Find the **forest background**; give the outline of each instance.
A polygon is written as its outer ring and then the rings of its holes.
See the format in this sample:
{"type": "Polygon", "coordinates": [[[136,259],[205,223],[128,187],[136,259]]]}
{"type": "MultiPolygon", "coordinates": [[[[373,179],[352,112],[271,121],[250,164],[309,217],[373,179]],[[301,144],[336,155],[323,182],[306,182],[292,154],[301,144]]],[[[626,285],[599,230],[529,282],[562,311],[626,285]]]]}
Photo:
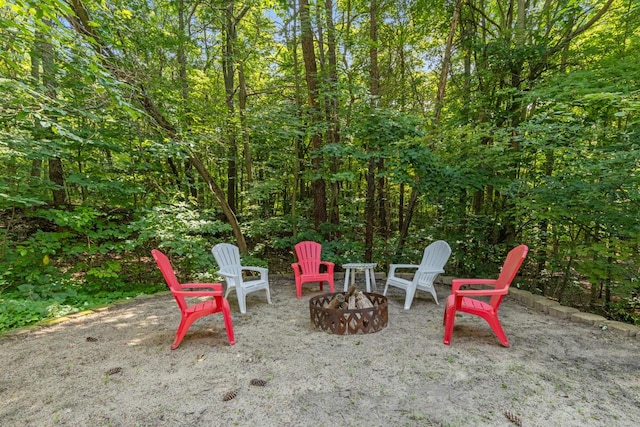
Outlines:
{"type": "Polygon", "coordinates": [[[210,246],[223,241],[239,245],[245,264],[269,266],[271,273],[290,274],[294,243],[309,239],[323,242],[323,258],[336,262],[373,261],[384,271],[391,262],[416,262],[431,241],[444,238],[454,250],[446,268],[448,275],[494,277],[507,251],[522,242],[531,248],[517,285],[566,304],[632,323],[640,324],[639,214],[640,86],[640,3],[636,0],[324,0],[252,0],[0,0],[0,332],[123,298],[166,288],[149,255],[154,246],[170,255],[183,280],[218,280],[210,246]]]}

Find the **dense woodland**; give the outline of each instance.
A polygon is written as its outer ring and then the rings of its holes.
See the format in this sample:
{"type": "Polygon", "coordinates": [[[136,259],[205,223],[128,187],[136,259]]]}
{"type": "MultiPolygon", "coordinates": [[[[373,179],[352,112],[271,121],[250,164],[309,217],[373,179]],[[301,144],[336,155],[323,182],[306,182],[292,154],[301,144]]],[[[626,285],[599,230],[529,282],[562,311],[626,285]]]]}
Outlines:
{"type": "Polygon", "coordinates": [[[142,293],[166,288],[148,253],[154,246],[168,253],[183,280],[217,280],[210,246],[223,241],[239,245],[246,264],[269,266],[271,273],[292,274],[293,244],[305,239],[323,242],[324,259],[338,263],[372,260],[384,272],[390,262],[418,262],[424,247],[438,238],[448,241],[454,251],[445,269],[450,276],[494,277],[507,251],[522,242],[531,248],[517,286],[619,320],[640,323],[639,219],[640,99],[640,3],[636,0],[251,0],[0,0],[0,331],[142,293]]]}

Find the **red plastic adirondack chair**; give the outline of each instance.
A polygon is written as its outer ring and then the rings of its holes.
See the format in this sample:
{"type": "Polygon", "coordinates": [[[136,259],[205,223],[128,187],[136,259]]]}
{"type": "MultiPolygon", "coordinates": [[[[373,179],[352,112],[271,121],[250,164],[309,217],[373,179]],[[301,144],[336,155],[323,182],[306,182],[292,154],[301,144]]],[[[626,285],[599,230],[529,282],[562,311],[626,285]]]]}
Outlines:
{"type": "Polygon", "coordinates": [[[334,292],[334,263],[331,262],[321,261],[321,253],[322,247],[320,243],[309,241],[303,241],[295,245],[295,249],[298,260],[298,262],[290,264],[294,272],[297,298],[301,298],[302,294],[302,285],[305,283],[318,282],[321,290],[323,289],[323,283],[328,282],[331,292],[334,292]]]}
{"type": "Polygon", "coordinates": [[[191,283],[179,284],[169,260],[160,250],[153,249],[152,254],[179,307],[181,314],[181,320],[173,343],[170,349],[176,349],[181,343],[187,331],[193,322],[201,317],[215,313],[222,312],[224,319],[225,326],[230,346],[235,344],[231,315],[228,301],[223,296],[223,288],[221,283],[191,283]],[[201,297],[204,296],[210,296],[214,299],[191,305],[187,304],[185,297],[201,297]]]}
{"type": "Polygon", "coordinates": [[[498,279],[453,279],[452,284],[452,294],[447,298],[443,322],[445,328],[444,339],[444,344],[449,346],[454,326],[455,316],[457,311],[479,316],[487,321],[497,337],[505,347],[509,347],[510,343],[506,337],[498,317],[498,309],[512,282],[527,254],[529,248],[525,245],[520,245],[509,252],[499,275],[498,279]],[[463,285],[491,285],[494,289],[478,290],[460,290],[463,285]],[[491,298],[488,303],[472,298],[476,296],[490,296],[491,298]]]}

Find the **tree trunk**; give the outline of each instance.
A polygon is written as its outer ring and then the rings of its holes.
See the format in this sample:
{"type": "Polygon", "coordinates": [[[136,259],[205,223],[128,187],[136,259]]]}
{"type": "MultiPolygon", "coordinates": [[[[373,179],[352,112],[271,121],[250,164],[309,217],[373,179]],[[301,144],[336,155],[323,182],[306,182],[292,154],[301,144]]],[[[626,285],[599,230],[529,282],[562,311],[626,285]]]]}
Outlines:
{"type": "Polygon", "coordinates": [[[409,204],[407,210],[407,215],[404,222],[399,238],[398,245],[398,249],[401,250],[404,246],[408,232],[411,221],[417,202],[419,193],[415,184],[411,192],[409,204]]]}
{"type": "MultiPolygon", "coordinates": [[[[328,139],[329,143],[337,144],[340,143],[340,139],[338,93],[338,84],[337,65],[335,27],[333,19],[333,0],[325,0],[325,7],[327,34],[328,80],[325,103],[328,126],[328,139]]],[[[329,217],[331,224],[338,225],[340,221],[339,208],[339,196],[341,185],[340,181],[333,179],[330,187],[331,191],[329,209],[329,217]]],[[[339,158],[332,156],[330,160],[330,170],[332,174],[336,174],[339,169],[339,158]]],[[[332,237],[339,237],[337,234],[332,237]]]]}
{"type": "Polygon", "coordinates": [[[366,209],[365,216],[366,220],[365,235],[365,262],[371,263],[373,258],[373,243],[375,219],[375,179],[374,181],[375,173],[375,159],[370,158],[368,163],[367,178],[366,201],[366,209]]]}
{"type": "MultiPolygon", "coordinates": [[[[188,108],[189,90],[189,83],[187,77],[187,62],[185,50],[184,41],[187,36],[185,33],[185,7],[184,0],[178,0],[178,30],[179,40],[177,48],[177,57],[179,73],[179,83],[181,90],[182,104],[183,108],[181,118],[184,123],[184,127],[188,129],[190,127],[188,111],[185,110],[188,108]]],[[[198,198],[197,185],[192,166],[187,159],[184,163],[184,171],[187,181],[187,194],[195,200],[198,198]]]]}
{"type": "MultiPolygon", "coordinates": [[[[40,42],[36,41],[31,51],[31,76],[34,82],[40,82],[40,50],[39,46],[40,42]]],[[[39,182],[42,172],[42,159],[33,159],[32,162],[30,174],[31,179],[29,184],[35,188],[40,184],[39,182]]],[[[37,120],[33,126],[40,132],[42,131],[42,127],[37,120]]],[[[41,39],[41,35],[38,31],[35,36],[37,41],[41,39]]]]}
{"type": "Polygon", "coordinates": [[[237,145],[235,121],[235,106],[234,102],[235,92],[235,68],[234,63],[235,59],[234,46],[237,37],[234,13],[234,0],[227,0],[225,14],[225,25],[224,30],[225,38],[224,51],[222,57],[222,66],[225,90],[226,96],[225,100],[227,109],[226,130],[227,158],[227,202],[233,211],[237,210],[236,194],[238,189],[237,186],[237,145]]]}
{"type": "MultiPolygon", "coordinates": [[[[296,133],[294,144],[295,144],[295,162],[293,174],[293,184],[291,206],[291,213],[294,223],[292,229],[293,236],[296,237],[298,232],[297,225],[297,202],[300,191],[301,167],[303,159],[302,152],[302,138],[296,133]]],[[[299,72],[298,43],[297,38],[298,28],[296,19],[292,19],[292,25],[293,25],[291,42],[293,53],[294,81],[296,110],[298,115],[300,115],[303,103],[302,98],[299,72]]],[[[293,1],[293,15],[298,9],[297,0],[293,1]]]]}
{"type": "Polygon", "coordinates": [[[434,111],[434,121],[437,122],[439,121],[446,89],[446,84],[451,61],[451,54],[453,47],[453,43],[458,24],[460,12],[460,0],[457,0],[455,6],[445,48],[442,65],[442,68],[437,93],[436,103],[434,111]]]}
{"type": "Polygon", "coordinates": [[[254,179],[253,177],[252,156],[249,137],[249,133],[246,120],[246,113],[245,115],[247,100],[247,90],[244,69],[244,64],[240,63],[238,67],[239,93],[239,110],[243,143],[244,148],[243,148],[245,168],[247,177],[247,184],[251,185],[254,179]]]}
{"type": "Polygon", "coordinates": [[[405,184],[401,183],[399,187],[399,191],[398,212],[398,231],[400,232],[403,228],[404,224],[405,196],[405,184]]]}
{"type": "MultiPolygon", "coordinates": [[[[317,68],[310,17],[309,6],[308,0],[300,0],[301,45],[305,67],[306,80],[308,92],[308,102],[311,112],[310,124],[313,126],[320,121],[320,115],[318,101],[318,83],[317,68]]],[[[325,223],[327,219],[326,192],[325,182],[322,176],[322,164],[323,160],[318,153],[322,147],[322,137],[318,130],[312,136],[311,143],[313,154],[312,165],[314,172],[315,178],[313,182],[314,200],[314,226],[318,231],[320,228],[320,224],[325,223]]]]}
{"type": "Polygon", "coordinates": [[[53,191],[53,206],[58,207],[63,206],[67,204],[67,200],[65,186],[63,166],[61,159],[58,156],[49,160],[49,179],[56,185],[53,191]]]}
{"type": "MultiPolygon", "coordinates": [[[[365,262],[372,262],[375,225],[375,213],[376,209],[375,202],[375,179],[376,161],[372,154],[376,150],[373,146],[372,141],[368,141],[367,151],[370,156],[367,171],[366,208],[365,250],[365,262]]],[[[379,82],[377,24],[377,19],[378,9],[377,0],[371,0],[369,10],[370,22],[370,30],[369,39],[370,47],[369,51],[370,67],[369,79],[371,100],[372,107],[375,107],[379,93],[379,82]]]]}
{"type": "MultiPolygon", "coordinates": [[[[38,43],[39,56],[42,62],[42,82],[46,88],[46,95],[52,99],[55,99],[57,95],[55,91],[55,85],[54,78],[55,74],[53,60],[53,48],[49,41],[43,40],[38,43]]],[[[53,206],[59,207],[67,204],[63,166],[61,158],[56,156],[48,160],[49,170],[49,179],[54,185],[52,192],[52,198],[53,206]]]]}
{"type": "Polygon", "coordinates": [[[189,153],[189,160],[199,172],[201,176],[207,184],[209,188],[219,201],[224,213],[229,220],[232,226],[233,233],[241,253],[247,253],[247,245],[241,230],[239,226],[234,212],[228,204],[224,203],[224,194],[221,189],[217,185],[202,162],[192,153],[189,153]]]}

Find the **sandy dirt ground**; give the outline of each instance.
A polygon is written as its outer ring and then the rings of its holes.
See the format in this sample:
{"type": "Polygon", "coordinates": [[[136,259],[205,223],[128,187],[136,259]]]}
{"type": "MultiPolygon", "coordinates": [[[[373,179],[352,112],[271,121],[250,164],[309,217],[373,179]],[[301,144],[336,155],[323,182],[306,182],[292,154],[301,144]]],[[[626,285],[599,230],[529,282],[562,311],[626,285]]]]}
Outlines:
{"type": "MultiPolygon", "coordinates": [[[[640,422],[640,341],[613,335],[611,331],[558,319],[532,310],[507,297],[501,308],[502,323],[512,346],[503,348],[483,320],[466,314],[457,318],[451,346],[443,346],[442,305],[436,305],[428,293],[419,292],[410,311],[403,310],[404,292],[390,287],[388,327],[378,333],[341,336],[315,330],[309,316],[309,298],[320,294],[318,287],[305,285],[302,299],[297,300],[292,277],[271,277],[272,305],[267,304],[263,290],[248,295],[246,316],[239,313],[235,294],[229,295],[237,344],[228,344],[221,315],[208,316],[195,322],[179,349],[170,350],[180,315],[170,293],[137,300],[55,325],[0,337],[0,426],[473,426],[635,426],[640,422]],[[250,385],[253,378],[265,381],[263,386],[250,385]]],[[[441,302],[449,292],[445,285],[437,285],[441,302]]]]}

